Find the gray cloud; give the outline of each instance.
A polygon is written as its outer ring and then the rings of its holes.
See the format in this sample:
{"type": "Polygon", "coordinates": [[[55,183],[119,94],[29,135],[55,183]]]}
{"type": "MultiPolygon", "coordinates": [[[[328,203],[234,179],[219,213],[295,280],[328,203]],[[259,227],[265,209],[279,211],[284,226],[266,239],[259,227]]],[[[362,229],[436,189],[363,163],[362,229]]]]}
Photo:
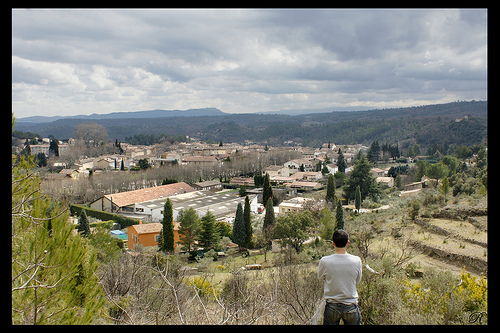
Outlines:
{"type": "Polygon", "coordinates": [[[324,10],[12,10],[12,92],[13,110],[16,116],[99,113],[164,108],[217,107],[226,112],[249,112],[287,108],[319,108],[331,106],[362,106],[388,107],[445,102],[461,99],[486,99],[487,45],[486,10],[324,10]]]}

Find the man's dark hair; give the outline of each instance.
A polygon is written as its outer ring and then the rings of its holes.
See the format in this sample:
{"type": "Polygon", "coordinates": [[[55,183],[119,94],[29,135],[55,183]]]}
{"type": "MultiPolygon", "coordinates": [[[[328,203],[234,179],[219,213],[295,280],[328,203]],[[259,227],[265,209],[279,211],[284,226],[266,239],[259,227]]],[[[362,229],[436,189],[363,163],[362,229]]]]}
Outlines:
{"type": "Polygon", "coordinates": [[[337,229],[333,234],[332,239],[335,244],[336,247],[342,248],[346,246],[349,239],[348,233],[345,230],[341,229],[337,229]]]}

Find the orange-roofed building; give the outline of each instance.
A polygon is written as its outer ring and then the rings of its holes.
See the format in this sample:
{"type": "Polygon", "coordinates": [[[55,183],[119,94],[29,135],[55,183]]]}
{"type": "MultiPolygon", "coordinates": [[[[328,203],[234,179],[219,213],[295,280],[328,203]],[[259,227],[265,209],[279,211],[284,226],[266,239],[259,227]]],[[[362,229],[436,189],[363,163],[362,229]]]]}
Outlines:
{"type": "MultiPolygon", "coordinates": [[[[140,224],[128,227],[128,245],[129,249],[133,250],[136,244],[140,244],[144,246],[157,246],[161,230],[162,232],[162,223],[149,223],[143,225],[141,221],[140,224]]],[[[176,250],[179,239],[179,224],[174,222],[174,251],[176,250]]]]}

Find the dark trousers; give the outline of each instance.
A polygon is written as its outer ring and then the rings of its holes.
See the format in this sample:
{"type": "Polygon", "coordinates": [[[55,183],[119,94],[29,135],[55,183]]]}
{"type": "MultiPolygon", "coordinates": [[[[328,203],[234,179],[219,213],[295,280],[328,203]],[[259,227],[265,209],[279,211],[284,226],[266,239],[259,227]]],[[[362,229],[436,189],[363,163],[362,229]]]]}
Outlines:
{"type": "Polygon", "coordinates": [[[361,325],[361,317],[359,309],[357,305],[355,304],[329,303],[327,302],[325,307],[323,325],[339,325],[341,318],[343,321],[344,325],[361,325]]]}

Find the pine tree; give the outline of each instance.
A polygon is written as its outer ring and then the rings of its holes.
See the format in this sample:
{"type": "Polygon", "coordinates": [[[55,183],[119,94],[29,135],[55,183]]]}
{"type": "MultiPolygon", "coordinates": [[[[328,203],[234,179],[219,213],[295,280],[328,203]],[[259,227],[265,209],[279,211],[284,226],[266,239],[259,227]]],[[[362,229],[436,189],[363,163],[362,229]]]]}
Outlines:
{"type": "Polygon", "coordinates": [[[341,200],[338,200],[337,206],[336,209],[336,223],[335,230],[342,229],[344,229],[344,222],[343,209],[342,205],[341,200]]]}
{"type": "Polygon", "coordinates": [[[174,251],[174,235],[173,214],[173,210],[172,203],[168,197],[166,203],[165,201],[164,210],[162,224],[163,226],[161,235],[162,241],[160,250],[165,251],[174,251]]]}
{"type": "Polygon", "coordinates": [[[191,247],[194,243],[200,233],[201,229],[200,221],[196,212],[191,206],[187,211],[181,211],[179,214],[178,219],[180,222],[179,233],[180,237],[180,241],[184,246],[188,248],[188,251],[191,251],[191,247]]]}
{"type": "Polygon", "coordinates": [[[245,247],[249,248],[251,245],[252,240],[253,230],[251,223],[251,212],[250,201],[248,195],[247,195],[245,199],[244,212],[244,218],[246,235],[245,242],[245,247]]]}
{"type": "Polygon", "coordinates": [[[336,200],[335,195],[335,184],[334,177],[331,173],[328,177],[327,186],[326,196],[325,199],[327,203],[335,203],[336,200]]]}
{"type": "Polygon", "coordinates": [[[359,214],[359,210],[361,206],[361,195],[360,188],[359,184],[356,188],[355,195],[355,207],[359,214]]]}
{"type": "Polygon", "coordinates": [[[34,171],[33,157],[16,159],[13,155],[12,164],[12,236],[11,240],[12,262],[11,266],[12,286],[12,309],[11,316],[12,324],[90,324],[103,308],[105,300],[94,273],[97,269],[96,254],[86,238],[74,235],[74,226],[66,222],[70,214],[63,204],[41,194],[39,177],[34,171]]]}
{"type": "Polygon", "coordinates": [[[219,241],[219,237],[218,232],[216,226],[216,220],[214,215],[208,210],[206,214],[201,218],[201,222],[202,230],[199,239],[200,245],[204,247],[204,249],[211,249],[215,248],[219,241]]]}
{"type": "Polygon", "coordinates": [[[87,212],[83,209],[81,212],[79,219],[78,229],[77,230],[80,235],[87,237],[90,235],[90,227],[88,219],[86,213],[87,212]]]}
{"type": "Polygon", "coordinates": [[[234,243],[238,244],[240,251],[243,246],[244,246],[246,237],[245,223],[243,213],[243,209],[241,203],[238,203],[233,228],[233,239],[234,243]]]}
{"type": "Polygon", "coordinates": [[[273,197],[272,187],[271,187],[269,174],[267,172],[264,179],[263,188],[263,204],[264,202],[267,206],[268,199],[273,197]]]}

